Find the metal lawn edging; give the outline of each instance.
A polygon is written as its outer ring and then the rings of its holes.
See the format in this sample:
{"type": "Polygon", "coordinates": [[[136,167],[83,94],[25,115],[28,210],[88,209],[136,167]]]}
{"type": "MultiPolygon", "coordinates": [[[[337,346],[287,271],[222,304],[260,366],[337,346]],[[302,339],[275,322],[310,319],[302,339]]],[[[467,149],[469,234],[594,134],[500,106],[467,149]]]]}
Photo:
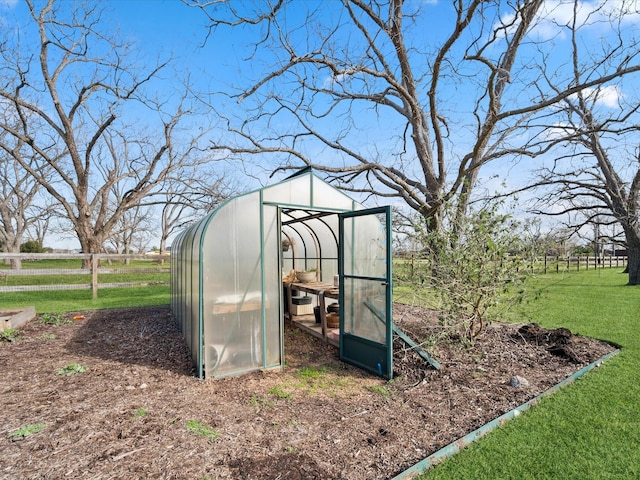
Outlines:
{"type": "Polygon", "coordinates": [[[606,361],[620,352],[620,349],[617,349],[589,364],[537,396],[508,412],[502,415],[464,436],[440,449],[391,479],[392,480],[407,480],[413,478],[417,475],[425,472],[433,466],[457,453],[467,446],[476,441],[526,410],[538,403],[541,399],[550,395],[579,378],[591,370],[599,366],[606,361]]]}

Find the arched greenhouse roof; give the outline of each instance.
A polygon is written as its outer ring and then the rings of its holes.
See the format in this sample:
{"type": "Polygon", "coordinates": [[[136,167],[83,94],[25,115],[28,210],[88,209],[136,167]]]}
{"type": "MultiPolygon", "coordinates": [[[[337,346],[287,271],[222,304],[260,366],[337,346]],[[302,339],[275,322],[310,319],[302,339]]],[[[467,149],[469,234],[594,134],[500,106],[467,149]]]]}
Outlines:
{"type": "Polygon", "coordinates": [[[364,209],[362,205],[320,178],[310,169],[303,169],[281,182],[231,198],[179,234],[172,245],[172,309],[181,326],[200,376],[223,376],[241,371],[281,365],[280,353],[281,279],[290,270],[316,270],[320,280],[333,278],[338,272],[338,214],[364,209]],[[214,360],[206,349],[219,351],[216,355],[227,355],[230,350],[227,340],[217,334],[230,316],[216,318],[218,307],[230,299],[237,305],[236,316],[254,305],[262,316],[261,325],[251,327],[252,331],[260,331],[260,339],[244,339],[256,347],[250,357],[237,365],[227,357],[227,366],[220,357],[214,360]]]}

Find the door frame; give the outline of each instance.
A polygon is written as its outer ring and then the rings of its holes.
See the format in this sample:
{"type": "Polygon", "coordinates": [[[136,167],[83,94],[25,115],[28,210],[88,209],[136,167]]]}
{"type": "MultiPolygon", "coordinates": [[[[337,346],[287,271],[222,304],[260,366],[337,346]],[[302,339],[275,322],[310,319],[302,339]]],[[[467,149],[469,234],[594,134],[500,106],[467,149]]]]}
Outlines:
{"type": "Polygon", "coordinates": [[[391,206],[384,206],[369,209],[340,213],[339,217],[338,268],[340,280],[339,296],[340,314],[340,359],[390,380],[393,376],[393,329],[392,306],[392,247],[391,206]],[[344,253],[345,243],[345,220],[358,217],[381,214],[385,215],[386,229],[386,264],[385,277],[345,274],[345,257],[344,253]],[[350,310],[346,304],[346,298],[344,292],[345,280],[380,281],[385,287],[385,293],[384,312],[376,310],[374,305],[366,305],[369,310],[379,319],[385,323],[385,342],[381,343],[345,331],[346,312],[350,310]]]}

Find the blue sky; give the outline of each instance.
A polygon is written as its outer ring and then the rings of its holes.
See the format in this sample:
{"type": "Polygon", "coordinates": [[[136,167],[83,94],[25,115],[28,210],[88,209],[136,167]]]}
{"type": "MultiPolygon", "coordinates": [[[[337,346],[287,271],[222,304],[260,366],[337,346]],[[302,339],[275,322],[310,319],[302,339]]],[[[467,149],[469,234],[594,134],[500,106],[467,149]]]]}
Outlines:
{"type": "Polygon", "coordinates": [[[208,44],[201,48],[205,38],[207,20],[204,14],[197,9],[188,7],[178,0],[112,0],[110,4],[108,13],[113,19],[114,27],[118,24],[123,37],[128,37],[151,55],[158,53],[165,55],[174,54],[179,62],[191,67],[208,67],[222,63],[228,63],[228,59],[232,58],[233,40],[229,37],[224,40],[223,48],[208,44]]]}
{"type": "MultiPolygon", "coordinates": [[[[240,30],[220,29],[202,47],[206,34],[207,17],[197,9],[186,6],[178,0],[112,0],[101,5],[106,8],[105,23],[109,28],[118,29],[120,36],[136,43],[142,58],[148,57],[152,63],[157,55],[164,57],[172,55],[176,58],[176,65],[180,73],[190,72],[201,90],[217,90],[239,85],[239,75],[259,73],[258,64],[245,62],[248,40],[240,30]]],[[[561,23],[567,21],[571,13],[572,5],[548,0],[544,9],[555,20],[541,23],[532,35],[543,39],[556,37],[556,45],[569,40],[559,35],[555,22],[561,23]]],[[[483,171],[484,183],[492,188],[506,179],[510,181],[527,176],[527,169],[524,163],[510,170],[510,165],[495,165],[483,171]]],[[[21,23],[25,20],[26,8],[23,2],[18,0],[0,0],[0,29],[21,23]]],[[[422,5],[436,18],[440,20],[450,11],[450,1],[423,1],[422,5]]],[[[603,105],[615,106],[617,100],[627,93],[611,84],[602,100],[603,105]]],[[[305,10],[321,4],[325,5],[327,0],[310,1],[298,0],[301,20],[305,10]]],[[[411,38],[416,42],[428,42],[442,32],[431,30],[418,33],[423,38],[411,38]]],[[[455,102],[464,96],[463,90],[452,90],[446,101],[455,102]]],[[[599,38],[606,37],[608,32],[594,26],[592,38],[597,43],[599,38]]],[[[374,128],[385,129],[388,125],[384,120],[373,117],[374,128]]],[[[593,7],[596,2],[589,0],[581,3],[583,13],[593,7]]],[[[631,25],[640,25],[640,15],[634,15],[626,21],[631,25]]],[[[376,143],[375,129],[362,139],[376,143]]],[[[438,29],[445,21],[431,22],[431,28],[438,29]]],[[[610,0],[608,6],[616,5],[619,0],[610,0]]]]}

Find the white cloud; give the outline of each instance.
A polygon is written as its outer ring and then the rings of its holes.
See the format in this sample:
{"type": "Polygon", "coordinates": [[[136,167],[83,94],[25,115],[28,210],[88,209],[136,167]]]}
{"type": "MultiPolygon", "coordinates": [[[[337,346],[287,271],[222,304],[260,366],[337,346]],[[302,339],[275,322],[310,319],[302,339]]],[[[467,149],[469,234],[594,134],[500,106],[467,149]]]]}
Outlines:
{"type": "MultiPolygon", "coordinates": [[[[595,88],[587,88],[583,90],[583,95],[586,101],[596,106],[602,106],[608,108],[615,108],[619,107],[622,100],[623,100],[624,96],[618,85],[606,85],[595,88]]],[[[574,94],[569,97],[573,101],[577,101],[577,94],[574,94]]]]}
{"type": "Polygon", "coordinates": [[[567,137],[576,133],[575,127],[574,127],[569,124],[565,123],[556,123],[553,127],[549,128],[545,131],[545,140],[559,140],[567,137]]]}
{"type": "Polygon", "coordinates": [[[623,97],[622,93],[617,85],[610,85],[608,86],[604,86],[597,89],[586,89],[584,91],[586,98],[597,104],[610,108],[614,108],[618,106],[623,97]]]}
{"type": "MultiPolygon", "coordinates": [[[[598,26],[605,27],[612,18],[616,18],[624,11],[623,23],[632,24],[640,24],[640,0],[578,0],[576,4],[573,0],[546,0],[538,13],[538,20],[529,33],[538,37],[543,40],[554,38],[567,38],[567,32],[564,27],[572,25],[575,17],[575,23],[578,27],[587,25],[591,28],[598,26]]],[[[508,14],[503,16],[501,20],[503,25],[509,24],[514,18],[514,14],[508,14]]],[[[517,23],[509,29],[508,33],[512,33],[517,27],[517,23]]]]}

